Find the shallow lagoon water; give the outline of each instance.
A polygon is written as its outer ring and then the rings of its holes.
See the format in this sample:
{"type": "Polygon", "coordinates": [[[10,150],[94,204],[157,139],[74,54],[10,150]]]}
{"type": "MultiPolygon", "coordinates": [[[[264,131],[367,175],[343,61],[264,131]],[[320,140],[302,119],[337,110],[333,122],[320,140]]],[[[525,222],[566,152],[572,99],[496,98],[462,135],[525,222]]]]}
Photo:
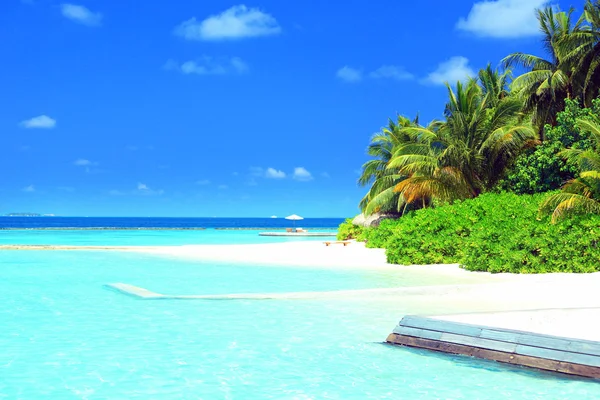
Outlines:
{"type": "MultiPolygon", "coordinates": [[[[16,244],[29,245],[77,245],[100,246],[156,246],[179,245],[216,244],[234,244],[283,243],[293,241],[307,241],[318,240],[322,241],[333,238],[321,237],[279,237],[259,236],[259,232],[273,230],[267,228],[263,230],[236,230],[232,231],[211,229],[201,230],[149,230],[145,229],[135,230],[47,230],[42,229],[24,230],[0,230],[0,245],[16,244]]],[[[328,232],[336,232],[332,229],[316,228],[309,231],[328,232]]]]}
{"type": "MultiPolygon", "coordinates": [[[[375,299],[263,300],[192,301],[135,299],[104,288],[106,282],[124,282],[171,294],[314,291],[439,284],[444,282],[404,282],[390,271],[328,270],[205,263],[118,252],[0,251],[0,290],[3,300],[0,305],[0,397],[12,399],[101,399],[130,398],[195,399],[594,399],[600,398],[600,384],[481,361],[389,346],[381,343],[400,317],[416,310],[401,304],[384,307],[375,299]]],[[[418,312],[431,311],[424,304],[418,312]]]]}

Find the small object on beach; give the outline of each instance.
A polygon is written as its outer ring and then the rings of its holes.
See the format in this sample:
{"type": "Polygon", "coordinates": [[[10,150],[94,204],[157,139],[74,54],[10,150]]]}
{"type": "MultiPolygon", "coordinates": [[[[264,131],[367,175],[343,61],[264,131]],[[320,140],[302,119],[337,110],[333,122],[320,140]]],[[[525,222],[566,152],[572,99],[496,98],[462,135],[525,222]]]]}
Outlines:
{"type": "Polygon", "coordinates": [[[323,243],[327,246],[330,246],[332,244],[342,244],[344,247],[351,243],[350,241],[328,241],[323,243]]]}
{"type": "MultiPolygon", "coordinates": [[[[304,218],[295,214],[293,214],[284,218],[287,220],[292,220],[294,224],[294,229],[297,233],[298,231],[295,226],[296,221],[301,220],[305,219],[304,218]]],[[[302,229],[300,228],[299,228],[300,230],[302,229]]]]}

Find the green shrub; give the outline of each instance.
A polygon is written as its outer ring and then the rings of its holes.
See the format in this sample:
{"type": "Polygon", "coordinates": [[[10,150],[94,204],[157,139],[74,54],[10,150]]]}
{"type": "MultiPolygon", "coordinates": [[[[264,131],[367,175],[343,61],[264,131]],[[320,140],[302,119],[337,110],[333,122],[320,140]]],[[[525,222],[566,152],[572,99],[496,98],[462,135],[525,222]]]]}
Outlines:
{"type": "Polygon", "coordinates": [[[364,234],[364,238],[366,242],[366,247],[371,248],[383,248],[387,247],[387,243],[390,238],[393,237],[394,231],[397,225],[397,219],[383,219],[378,227],[370,228],[365,229],[364,234]]]}
{"type": "Polygon", "coordinates": [[[538,208],[545,195],[518,195],[510,193],[488,193],[473,199],[411,213],[395,221],[386,221],[379,227],[365,233],[369,247],[385,247],[388,262],[405,265],[417,264],[458,263],[466,269],[477,271],[524,273],[567,272],[592,272],[600,270],[600,216],[587,216],[577,217],[552,225],[547,217],[538,219],[538,208]]]}
{"type": "Polygon", "coordinates": [[[557,114],[557,121],[556,126],[545,126],[545,141],[534,148],[530,149],[519,156],[503,181],[499,185],[502,189],[521,194],[530,194],[555,190],[561,187],[564,182],[574,178],[578,173],[576,166],[567,164],[558,153],[567,148],[589,149],[591,145],[588,135],[582,133],[575,123],[578,118],[587,118],[591,116],[600,114],[600,99],[594,100],[591,108],[582,108],[576,100],[565,99],[565,110],[557,114]]]}
{"type": "Polygon", "coordinates": [[[348,219],[339,226],[337,236],[337,240],[347,240],[352,239],[363,240],[363,234],[364,228],[360,226],[352,224],[352,219],[348,219]]]}

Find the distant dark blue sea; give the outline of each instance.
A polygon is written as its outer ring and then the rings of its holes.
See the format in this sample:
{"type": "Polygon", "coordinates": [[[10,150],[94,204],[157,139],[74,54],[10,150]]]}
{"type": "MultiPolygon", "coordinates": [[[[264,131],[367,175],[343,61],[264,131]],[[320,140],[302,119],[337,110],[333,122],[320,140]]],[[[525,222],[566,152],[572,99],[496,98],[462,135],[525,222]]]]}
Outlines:
{"type": "MultiPolygon", "coordinates": [[[[280,218],[162,218],[142,217],[138,218],[130,217],[0,217],[0,229],[65,229],[69,228],[82,229],[98,228],[143,229],[159,228],[166,229],[185,229],[204,228],[239,229],[258,228],[262,229],[269,228],[284,228],[294,226],[295,222],[280,218]]],[[[336,228],[345,220],[342,218],[307,218],[295,223],[295,225],[305,228],[336,228]]]]}

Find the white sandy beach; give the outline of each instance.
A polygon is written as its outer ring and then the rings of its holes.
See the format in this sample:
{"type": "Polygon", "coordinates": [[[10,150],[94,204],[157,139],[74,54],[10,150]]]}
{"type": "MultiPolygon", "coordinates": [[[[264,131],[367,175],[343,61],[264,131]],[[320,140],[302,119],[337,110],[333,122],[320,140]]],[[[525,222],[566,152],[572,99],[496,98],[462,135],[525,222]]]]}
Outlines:
{"type": "MultiPolygon", "coordinates": [[[[413,314],[462,314],[454,320],[470,323],[481,324],[600,341],[600,273],[590,274],[553,274],[533,275],[493,274],[467,271],[455,265],[402,266],[386,264],[384,249],[367,249],[363,243],[353,243],[347,246],[337,245],[326,246],[321,242],[291,242],[278,244],[189,246],[138,249],[145,253],[207,261],[230,262],[243,262],[252,264],[320,268],[344,268],[377,270],[405,276],[409,281],[418,277],[437,281],[435,285],[405,288],[316,293],[311,297],[363,298],[367,301],[381,303],[382,308],[402,304],[402,309],[410,309],[413,314]],[[454,283],[449,285],[443,283],[447,280],[454,283]]],[[[302,295],[289,293],[289,298],[302,298],[302,295]]],[[[398,315],[399,321],[404,315],[398,315]]]]}
{"type": "MultiPolygon", "coordinates": [[[[427,285],[387,289],[376,288],[364,290],[338,291],[309,293],[269,294],[269,298],[291,299],[322,298],[358,299],[381,304],[381,308],[397,307],[415,314],[438,315],[501,312],[532,310],[566,309],[565,313],[552,312],[551,317],[546,313],[530,314],[499,314],[495,317],[459,317],[465,322],[469,321],[504,325],[508,328],[530,330],[559,335],[585,330],[587,339],[600,340],[600,329],[593,328],[590,324],[591,315],[596,315],[595,321],[600,321],[600,311],[590,308],[600,308],[600,273],[588,274],[545,274],[535,275],[493,274],[467,271],[455,265],[403,266],[386,264],[384,249],[367,249],[363,243],[354,242],[345,247],[338,244],[326,246],[320,241],[269,244],[226,245],[144,246],[119,247],[107,246],[1,246],[2,249],[25,250],[107,250],[126,251],[171,258],[230,263],[245,263],[253,265],[284,266],[335,269],[355,269],[391,274],[408,282],[417,281],[435,282],[427,285]],[[561,323],[561,314],[570,318],[561,323]],[[581,312],[572,312],[573,309],[589,309],[581,312]],[[561,326],[568,322],[569,330],[561,326]]],[[[404,316],[399,312],[398,320],[404,316]]]]}

